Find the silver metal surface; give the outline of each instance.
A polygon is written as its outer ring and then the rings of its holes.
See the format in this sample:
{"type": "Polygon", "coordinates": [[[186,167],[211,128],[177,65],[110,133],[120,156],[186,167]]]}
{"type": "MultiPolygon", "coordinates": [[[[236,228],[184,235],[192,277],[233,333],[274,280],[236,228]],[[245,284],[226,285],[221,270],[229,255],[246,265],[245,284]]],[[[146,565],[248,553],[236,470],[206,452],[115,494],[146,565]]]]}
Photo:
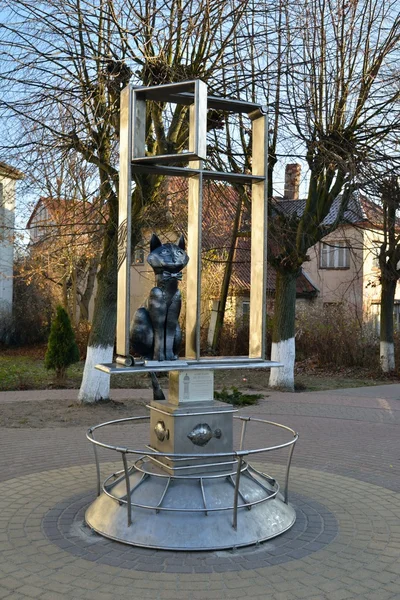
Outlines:
{"type": "Polygon", "coordinates": [[[202,424],[195,425],[195,427],[187,436],[194,445],[201,446],[205,446],[213,437],[218,439],[221,438],[222,434],[221,430],[219,428],[212,430],[210,426],[206,423],[202,424]]]}
{"type": "MultiPolygon", "coordinates": [[[[130,85],[123,90],[121,97],[121,145],[119,239],[118,314],[117,323],[117,355],[123,357],[129,356],[129,339],[130,245],[131,223],[130,205],[132,173],[156,173],[160,175],[189,175],[188,206],[188,253],[191,258],[188,269],[187,286],[186,331],[186,354],[188,358],[200,358],[201,256],[202,189],[204,179],[247,182],[252,184],[251,275],[249,357],[265,360],[266,300],[267,175],[267,126],[265,109],[259,105],[232,99],[207,97],[207,86],[201,79],[157,86],[134,88],[130,85]],[[203,169],[203,161],[206,157],[207,143],[207,112],[209,108],[247,113],[252,123],[252,174],[215,172],[203,169]],[[146,104],[150,100],[178,103],[189,106],[189,151],[184,153],[146,157],[145,137],[146,104]],[[188,162],[189,167],[176,167],[176,161],[188,162]]],[[[270,363],[271,368],[279,365],[270,363]]]]}
{"type": "MultiPolygon", "coordinates": [[[[266,305],[267,189],[267,130],[266,111],[259,105],[235,100],[207,97],[207,85],[199,79],[160,86],[139,88],[127,87],[121,95],[121,147],[118,279],[117,362],[110,364],[96,365],[98,369],[109,374],[151,372],[170,372],[170,401],[153,401],[150,406],[150,416],[121,419],[100,424],[89,429],[87,437],[94,446],[98,496],[85,514],[88,525],[106,537],[130,544],[148,547],[178,550],[211,550],[243,546],[256,543],[283,533],[295,523],[295,512],[288,502],[289,473],[293,450],[299,435],[289,427],[262,419],[232,416],[236,409],[213,400],[213,370],[268,368],[284,366],[280,363],[265,360],[266,305]],[[137,173],[188,177],[188,253],[186,317],[186,357],[180,361],[161,360],[166,356],[154,352],[153,360],[131,362],[129,351],[129,317],[131,208],[131,177],[137,173]],[[249,357],[200,358],[202,196],[204,179],[252,184],[251,277],[249,357]],[[248,114],[252,124],[252,174],[222,173],[202,169],[207,147],[207,112],[209,108],[248,114]],[[146,121],[146,101],[179,103],[189,107],[189,149],[183,153],[147,157],[145,143],[146,121]],[[98,429],[105,435],[111,426],[141,424],[150,418],[150,442],[145,449],[130,448],[131,430],[126,447],[94,439],[98,429]],[[289,451],[286,468],[284,497],[280,493],[279,484],[274,478],[255,469],[247,461],[253,455],[285,449],[289,451]],[[277,427],[289,433],[292,438],[277,445],[246,450],[246,433],[255,424],[277,427]],[[124,468],[101,481],[98,447],[121,454],[124,468]],[[242,421],[239,449],[235,449],[233,442],[233,417],[242,421]],[[190,376],[179,372],[203,370],[190,376]],[[189,166],[175,166],[180,162],[189,166]]],[[[142,348],[139,353],[151,358],[142,348]]]]}
{"type": "MultiPolygon", "coordinates": [[[[138,160],[132,163],[132,174],[139,173],[147,173],[151,175],[168,175],[178,177],[192,177],[200,173],[200,169],[195,168],[194,166],[188,167],[167,166],[158,164],[154,165],[147,162],[143,162],[138,160]]],[[[231,173],[228,171],[210,171],[205,168],[202,172],[204,180],[221,181],[227,181],[231,183],[253,183],[253,181],[263,181],[265,177],[263,177],[249,173],[231,173]]]]}
{"type": "Polygon", "coordinates": [[[130,482],[129,471],[127,463],[126,453],[122,453],[122,457],[123,461],[125,478],[126,489],[127,507],[127,524],[129,528],[132,523],[132,516],[131,495],[130,482]]]}
{"type": "MultiPolygon", "coordinates": [[[[232,369],[249,369],[272,368],[284,366],[282,363],[265,360],[248,360],[245,359],[239,362],[209,361],[188,362],[191,370],[211,369],[215,370],[232,369]]],[[[115,363],[98,364],[95,368],[112,375],[119,374],[137,373],[146,372],[167,372],[171,371],[171,366],[164,366],[160,361],[157,366],[149,367],[143,364],[136,364],[130,367],[115,363]]],[[[174,365],[173,370],[176,371],[188,370],[188,366],[174,365]]]]}
{"type": "MultiPolygon", "coordinates": [[[[93,529],[106,537],[125,543],[152,548],[179,550],[212,550],[244,546],[260,542],[280,534],[290,528],[295,520],[295,513],[292,507],[283,502],[276,490],[265,491],[253,480],[242,474],[239,494],[239,486],[222,477],[211,480],[205,480],[201,477],[184,481],[171,478],[164,480],[149,476],[132,495],[132,526],[127,527],[127,510],[126,501],[121,503],[115,501],[103,494],[88,509],[85,516],[87,524],[93,529]],[[237,490],[237,501],[235,507],[233,501],[234,490],[237,490]],[[247,498],[244,503],[238,499],[243,497],[247,498]]],[[[126,486],[122,483],[116,493],[124,494],[126,486]]],[[[131,485],[133,490],[135,477],[133,473],[131,485]]]]}
{"type": "MultiPolygon", "coordinates": [[[[194,166],[188,167],[168,166],[160,164],[155,165],[137,160],[132,163],[132,174],[141,173],[155,174],[169,176],[186,177],[190,178],[200,173],[200,169],[196,169],[194,166]]],[[[206,170],[202,170],[203,178],[205,180],[225,181],[233,183],[250,184],[255,181],[263,181],[264,177],[245,173],[221,172],[206,170]]]]}
{"type": "Polygon", "coordinates": [[[262,181],[256,181],[252,182],[251,221],[251,266],[250,299],[249,342],[249,357],[265,359],[266,327],[266,301],[267,279],[267,198],[268,148],[268,131],[267,118],[259,110],[251,115],[252,119],[252,174],[264,177],[262,181]]]}
{"type": "Polygon", "coordinates": [[[131,245],[131,195],[132,191],[131,176],[132,130],[132,106],[133,98],[131,89],[128,85],[121,93],[120,108],[120,159],[119,184],[118,244],[118,268],[117,291],[117,302],[118,306],[117,315],[116,342],[116,354],[123,357],[129,355],[130,289],[131,245]]]}
{"type": "Polygon", "coordinates": [[[107,444],[94,439],[94,431],[118,424],[141,423],[149,417],[134,417],[109,422],[90,428],[86,437],[95,445],[121,453],[124,461],[124,477],[117,473],[118,479],[106,487],[107,478],[102,487],[103,492],[88,509],[85,517],[89,526],[106,537],[130,544],[153,548],[180,550],[211,550],[250,545],[276,536],[290,528],[296,520],[295,511],[285,500],[287,496],[288,473],[285,480],[285,498],[280,495],[278,483],[270,476],[262,473],[249,465],[245,459],[251,455],[288,448],[291,454],[287,464],[289,470],[292,451],[298,436],[290,427],[261,419],[236,417],[247,425],[241,432],[241,449],[226,453],[169,454],[148,450],[140,450],[107,444]],[[274,426],[291,433],[292,439],[277,445],[249,450],[244,448],[245,434],[252,423],[274,426]],[[219,466],[219,472],[212,472],[209,463],[197,464],[199,474],[169,474],[160,458],[167,456],[171,460],[199,461],[199,459],[214,460],[214,464],[219,466]],[[129,454],[141,456],[128,468],[127,458],[129,454]],[[221,465],[220,458],[227,458],[221,465]],[[234,460],[237,464],[232,470],[234,460]]]}

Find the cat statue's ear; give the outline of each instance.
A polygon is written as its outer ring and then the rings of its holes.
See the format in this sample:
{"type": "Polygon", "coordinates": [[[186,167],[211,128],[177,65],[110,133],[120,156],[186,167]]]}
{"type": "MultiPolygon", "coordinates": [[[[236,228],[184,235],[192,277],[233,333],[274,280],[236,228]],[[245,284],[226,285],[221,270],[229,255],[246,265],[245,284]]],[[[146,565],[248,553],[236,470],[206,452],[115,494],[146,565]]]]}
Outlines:
{"type": "Polygon", "coordinates": [[[177,243],[178,247],[182,249],[183,250],[185,250],[185,240],[183,234],[182,234],[178,240],[177,243]]]}
{"type": "Polygon", "coordinates": [[[152,252],[157,248],[163,244],[161,242],[157,235],[153,233],[150,242],[150,251],[152,252]]]}

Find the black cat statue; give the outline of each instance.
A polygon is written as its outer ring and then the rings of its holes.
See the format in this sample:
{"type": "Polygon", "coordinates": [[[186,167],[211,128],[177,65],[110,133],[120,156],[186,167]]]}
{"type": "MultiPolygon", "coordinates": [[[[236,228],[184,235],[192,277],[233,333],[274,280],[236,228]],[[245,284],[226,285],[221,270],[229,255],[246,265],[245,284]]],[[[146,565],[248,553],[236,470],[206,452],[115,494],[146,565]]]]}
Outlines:
{"type": "Polygon", "coordinates": [[[150,253],[146,259],[155,272],[156,284],[152,289],[145,305],[138,309],[133,318],[130,329],[130,340],[133,351],[147,359],[157,361],[166,361],[177,360],[182,336],[178,320],[181,308],[181,294],[178,288],[178,283],[182,278],[182,270],[187,265],[189,258],[185,251],[185,241],[182,235],[176,244],[170,243],[162,244],[157,235],[153,234],[150,243],[150,253]]]}

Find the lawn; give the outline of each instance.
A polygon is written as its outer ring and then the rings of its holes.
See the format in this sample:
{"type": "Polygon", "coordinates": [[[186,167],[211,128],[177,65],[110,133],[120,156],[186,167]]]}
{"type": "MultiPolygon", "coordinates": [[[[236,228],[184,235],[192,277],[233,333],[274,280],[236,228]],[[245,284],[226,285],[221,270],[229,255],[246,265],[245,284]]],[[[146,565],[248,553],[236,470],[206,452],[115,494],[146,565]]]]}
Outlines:
{"type": "MultiPolygon", "coordinates": [[[[0,353],[0,391],[19,390],[30,390],[47,389],[57,387],[54,378],[54,373],[45,369],[43,360],[45,348],[33,349],[9,349],[0,353]]],[[[329,371],[315,370],[306,373],[303,368],[295,377],[296,391],[318,391],[351,387],[360,387],[368,385],[376,385],[384,383],[393,383],[399,380],[383,378],[365,369],[348,369],[329,371]]],[[[240,389],[260,390],[268,388],[268,371],[261,370],[215,371],[215,384],[217,388],[236,386],[240,389]]],[[[111,388],[149,388],[149,380],[146,374],[130,375],[112,376],[111,381],[111,388]]],[[[65,387],[72,388],[79,388],[81,382],[84,365],[83,361],[69,367],[65,387]]]]}

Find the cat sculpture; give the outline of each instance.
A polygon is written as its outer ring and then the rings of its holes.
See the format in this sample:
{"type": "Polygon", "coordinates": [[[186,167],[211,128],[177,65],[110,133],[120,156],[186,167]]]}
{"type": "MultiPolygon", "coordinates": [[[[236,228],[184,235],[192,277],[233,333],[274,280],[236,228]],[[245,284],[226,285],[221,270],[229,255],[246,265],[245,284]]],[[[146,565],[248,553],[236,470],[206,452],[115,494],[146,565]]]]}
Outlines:
{"type": "Polygon", "coordinates": [[[182,278],[182,270],[187,265],[189,258],[185,251],[185,241],[182,235],[176,244],[170,243],[162,244],[157,235],[153,234],[150,243],[150,252],[147,258],[148,262],[153,269],[156,277],[156,286],[152,288],[145,304],[137,310],[133,318],[130,329],[130,340],[133,351],[147,359],[157,361],[170,361],[177,360],[182,336],[178,321],[181,308],[181,294],[178,288],[178,283],[182,278]]]}

